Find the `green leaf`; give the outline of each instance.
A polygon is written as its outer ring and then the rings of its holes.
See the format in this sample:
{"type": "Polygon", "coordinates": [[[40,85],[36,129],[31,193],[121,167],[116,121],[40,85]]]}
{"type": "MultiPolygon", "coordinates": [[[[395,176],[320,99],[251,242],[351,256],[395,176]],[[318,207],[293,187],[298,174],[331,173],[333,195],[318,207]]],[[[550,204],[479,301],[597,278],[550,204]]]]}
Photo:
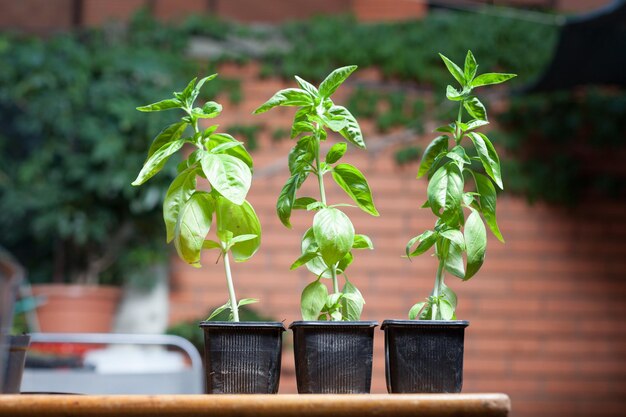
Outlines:
{"type": "Polygon", "coordinates": [[[221,145],[228,143],[235,143],[238,145],[231,148],[223,149],[223,152],[239,159],[245,163],[248,167],[252,169],[253,165],[253,161],[250,155],[245,148],[240,142],[230,135],[225,133],[216,133],[209,136],[210,141],[209,142],[207,148],[209,151],[221,145]]]}
{"type": "Polygon", "coordinates": [[[251,184],[251,179],[252,175],[249,167],[241,160],[233,156],[226,154],[213,154],[205,152],[201,158],[201,165],[204,173],[214,189],[218,191],[223,196],[238,205],[243,204],[251,184]]]}
{"type": "Polygon", "coordinates": [[[414,320],[418,318],[420,315],[420,313],[424,308],[427,304],[426,302],[419,302],[414,305],[410,310],[408,315],[410,320],[414,320]]]}
{"type": "Polygon", "coordinates": [[[440,236],[454,243],[462,249],[465,245],[464,239],[463,235],[460,230],[452,229],[451,229],[440,232],[440,236]]]}
{"type": "Polygon", "coordinates": [[[175,233],[174,243],[179,257],[192,266],[199,266],[201,249],[202,249],[206,236],[210,230],[214,208],[214,202],[213,198],[209,193],[203,192],[195,192],[185,204],[181,210],[175,233]]]}
{"type": "Polygon", "coordinates": [[[301,266],[304,265],[313,259],[319,256],[320,255],[316,252],[306,252],[301,255],[296,261],[294,261],[290,267],[290,271],[296,269],[301,266]]]}
{"type": "Polygon", "coordinates": [[[204,84],[205,83],[212,80],[217,77],[218,74],[214,74],[210,75],[199,80],[195,86],[194,86],[189,98],[190,102],[193,103],[199,94],[200,90],[204,84]]]}
{"type": "Polygon", "coordinates": [[[318,201],[311,197],[302,197],[296,199],[293,204],[292,209],[302,209],[307,210],[309,205],[318,201]]]}
{"type": "Polygon", "coordinates": [[[452,163],[448,163],[438,169],[433,176],[430,181],[427,188],[428,200],[430,204],[432,212],[447,223],[454,226],[458,221],[461,210],[461,203],[464,183],[462,175],[458,165],[452,163]]]}
{"type": "Polygon", "coordinates": [[[190,107],[193,103],[192,94],[193,94],[197,79],[197,77],[191,80],[183,91],[181,92],[180,97],[181,101],[184,101],[187,106],[190,107]]]}
{"type": "Polygon", "coordinates": [[[406,255],[409,259],[412,257],[418,256],[424,253],[434,245],[439,234],[433,231],[427,230],[421,234],[411,239],[407,244],[405,249],[406,255]],[[418,240],[420,242],[416,249],[412,253],[411,249],[418,240]]]}
{"type": "Polygon", "coordinates": [[[467,129],[465,130],[472,130],[485,125],[489,124],[489,122],[485,120],[484,120],[475,119],[468,122],[467,123],[467,129]]]}
{"type": "Polygon", "coordinates": [[[233,237],[229,242],[231,245],[252,240],[257,239],[259,236],[255,234],[241,234],[243,235],[238,235],[233,237]]]}
{"type": "Polygon", "coordinates": [[[181,102],[177,99],[167,99],[158,102],[135,108],[139,111],[144,112],[153,112],[167,110],[172,109],[181,108],[182,106],[181,102]]]}
{"type": "Polygon", "coordinates": [[[347,122],[346,127],[338,132],[348,141],[359,148],[365,149],[366,147],[360,127],[356,119],[345,107],[333,105],[327,112],[333,117],[342,117],[347,122]]]}
{"type": "Polygon", "coordinates": [[[292,209],[294,205],[296,192],[298,188],[300,174],[295,174],[289,178],[283,187],[277,201],[276,210],[279,218],[284,226],[291,228],[290,219],[292,209]]]}
{"type": "Polygon", "coordinates": [[[466,82],[465,80],[463,71],[453,62],[449,59],[440,53],[439,54],[440,56],[444,62],[448,70],[453,77],[458,81],[461,86],[465,86],[466,82]]]}
{"type": "Polygon", "coordinates": [[[346,164],[340,164],[335,166],[332,172],[333,179],[356,203],[362,210],[374,216],[378,216],[379,214],[374,205],[371,191],[366,179],[360,171],[352,165],[346,164]]]}
{"type": "Polygon", "coordinates": [[[451,320],[454,315],[455,310],[453,306],[446,300],[444,299],[440,299],[439,302],[439,314],[441,315],[441,319],[444,320],[451,320]]]}
{"type": "Polygon", "coordinates": [[[501,171],[499,158],[495,149],[489,139],[484,134],[477,132],[470,132],[466,134],[472,141],[484,168],[487,173],[501,189],[503,189],[503,185],[501,177],[501,171]]]}
{"type": "Polygon", "coordinates": [[[207,239],[206,239],[203,244],[202,249],[205,250],[218,249],[222,250],[222,247],[220,243],[213,240],[207,239]]]}
{"type": "Polygon", "coordinates": [[[220,125],[212,125],[205,129],[202,133],[202,138],[207,138],[216,131],[219,126],[220,125]]]}
{"type": "Polygon", "coordinates": [[[185,142],[181,139],[180,139],[164,145],[150,156],[144,165],[137,177],[133,182],[132,185],[137,186],[142,184],[148,180],[161,170],[171,155],[181,149],[185,142]]]}
{"type": "Polygon", "coordinates": [[[303,320],[308,321],[315,321],[324,307],[328,296],[328,292],[326,286],[318,280],[306,286],[303,291],[301,297],[301,312],[303,320]]]}
{"type": "Polygon", "coordinates": [[[319,92],[317,88],[313,85],[312,84],[296,75],[295,74],[295,78],[301,89],[305,91],[311,95],[314,98],[319,96],[319,92]]]}
{"type": "MultiPolygon", "coordinates": [[[[306,263],[306,268],[314,274],[326,278],[330,278],[331,274],[329,269],[320,256],[312,259],[306,263]]],[[[315,239],[314,233],[312,228],[309,228],[305,233],[302,238],[301,245],[301,253],[314,252],[319,252],[319,247],[315,239]]]]}
{"type": "Polygon", "coordinates": [[[246,299],[241,299],[238,303],[238,307],[255,303],[258,303],[259,301],[258,299],[250,298],[244,298],[246,299]]]}
{"type": "Polygon", "coordinates": [[[471,83],[476,74],[477,69],[478,65],[475,58],[470,50],[468,50],[465,61],[464,68],[464,77],[467,83],[471,83]]]}
{"type": "Polygon", "coordinates": [[[261,227],[260,222],[252,206],[246,200],[240,205],[236,205],[226,198],[218,197],[216,203],[216,208],[217,226],[218,232],[227,231],[232,232],[233,236],[230,242],[230,250],[236,263],[245,261],[254,255],[260,246],[261,240],[261,227]]]}
{"type": "Polygon", "coordinates": [[[188,124],[184,122],[180,122],[171,125],[166,128],[159,133],[155,138],[152,143],[149,149],[147,159],[149,159],[154,153],[167,144],[180,139],[185,130],[188,124]]]}
{"type": "Polygon", "coordinates": [[[215,153],[215,154],[224,152],[229,149],[240,146],[244,146],[242,142],[226,142],[216,146],[210,150],[211,153],[215,153]]]}
{"type": "Polygon", "coordinates": [[[421,177],[429,171],[434,164],[436,158],[448,150],[448,136],[439,136],[432,141],[425,150],[422,156],[418,173],[417,178],[421,177]]]}
{"type": "Polygon", "coordinates": [[[441,293],[454,309],[456,309],[457,305],[457,296],[455,292],[450,288],[442,282],[441,285],[441,293]]]}
{"type": "Polygon", "coordinates": [[[455,243],[451,243],[449,246],[448,251],[445,262],[445,269],[453,275],[462,279],[465,277],[465,271],[464,262],[462,254],[463,250],[461,246],[460,246],[455,243]]]}
{"type": "Polygon", "coordinates": [[[326,207],[326,205],[325,204],[321,202],[315,201],[308,205],[307,204],[306,210],[309,211],[313,211],[321,209],[326,207]]]}
{"type": "Polygon", "coordinates": [[[467,95],[467,93],[465,90],[459,91],[452,86],[448,84],[446,91],[446,96],[449,100],[454,101],[460,101],[464,99],[467,95]]]}
{"type": "Polygon", "coordinates": [[[297,143],[291,150],[288,157],[288,164],[291,175],[294,175],[299,173],[303,174],[300,179],[298,187],[307,176],[308,169],[315,159],[316,142],[314,137],[310,136],[307,136],[300,139],[297,143]]]}
{"type": "Polygon", "coordinates": [[[305,107],[298,109],[294,116],[294,120],[292,126],[290,137],[292,139],[298,136],[299,134],[313,132],[315,131],[315,126],[307,119],[311,108],[305,107]]]}
{"type": "Polygon", "coordinates": [[[319,94],[323,97],[330,97],[337,89],[349,76],[353,72],[357,69],[357,66],[353,65],[351,66],[347,66],[336,69],[330,73],[320,85],[319,88],[319,94]]]}
{"type": "Polygon", "coordinates": [[[429,301],[425,303],[424,307],[419,314],[419,320],[428,320],[432,319],[432,312],[431,307],[432,309],[432,303],[429,298],[429,301]]]}
{"type": "Polygon", "coordinates": [[[352,248],[355,249],[370,249],[370,250],[374,249],[373,244],[371,240],[367,235],[361,234],[356,234],[354,238],[354,242],[352,248]]]}
{"type": "Polygon", "coordinates": [[[341,321],[343,320],[343,316],[340,310],[335,310],[330,313],[330,314],[332,321],[341,321]]]}
{"type": "Polygon", "coordinates": [[[225,304],[215,309],[210,315],[207,319],[207,321],[210,321],[211,320],[220,314],[224,311],[228,309],[231,309],[230,302],[230,301],[225,304]]]}
{"type": "Polygon", "coordinates": [[[232,239],[234,235],[230,230],[218,230],[216,234],[223,244],[228,244],[232,239]]]}
{"type": "Polygon", "coordinates": [[[465,224],[464,235],[466,244],[467,260],[466,274],[465,275],[464,280],[470,279],[480,268],[484,261],[486,246],[486,230],[481,218],[477,211],[472,211],[465,224]]]}
{"type": "Polygon", "coordinates": [[[344,213],[337,209],[333,208],[326,208],[317,212],[313,221],[313,232],[322,258],[327,266],[333,266],[343,258],[351,249],[354,242],[354,228],[350,220],[344,213]]]}
{"type": "MultiPolygon", "coordinates": [[[[443,126],[441,126],[435,129],[436,132],[444,133],[448,133],[453,134],[455,133],[455,125],[456,124],[452,123],[451,124],[443,126]]],[[[435,140],[440,138],[441,136],[435,139],[435,140]]]]}
{"type": "Polygon", "coordinates": [[[281,90],[276,93],[266,102],[254,111],[254,114],[259,114],[267,111],[277,106],[310,106],[314,104],[313,99],[306,91],[294,88],[290,88],[281,90]]]}
{"type": "Polygon", "coordinates": [[[362,311],[364,306],[365,302],[362,295],[358,289],[350,282],[346,281],[346,282],[341,292],[344,294],[343,300],[344,308],[344,319],[350,321],[356,321],[360,320],[362,311]]]}
{"type": "Polygon", "coordinates": [[[202,108],[197,108],[197,107],[192,110],[192,114],[197,118],[214,118],[218,116],[222,111],[222,106],[214,101],[209,101],[204,104],[202,108]]]}
{"type": "Polygon", "coordinates": [[[504,240],[497,223],[496,214],[496,202],[497,196],[495,188],[489,178],[479,173],[474,173],[474,177],[476,184],[476,189],[480,196],[479,200],[480,202],[480,208],[482,213],[485,218],[487,224],[496,238],[504,243],[504,240]]]}
{"type": "Polygon", "coordinates": [[[476,119],[487,121],[487,117],[486,110],[484,106],[477,97],[471,97],[471,98],[463,101],[463,105],[470,115],[476,119]]]}
{"type": "Polygon", "coordinates": [[[338,274],[345,272],[345,271],[349,265],[353,262],[353,255],[349,252],[348,252],[337,265],[336,272],[338,274]]]}
{"type": "Polygon", "coordinates": [[[164,221],[166,226],[167,242],[171,242],[174,238],[176,226],[178,222],[181,209],[193,194],[196,187],[196,183],[197,167],[191,167],[180,173],[174,180],[169,187],[164,200],[163,207],[163,213],[164,221]]]}
{"type": "Polygon", "coordinates": [[[498,84],[506,81],[517,76],[516,74],[494,73],[486,73],[480,75],[473,80],[471,84],[473,88],[488,85],[498,84]]]}
{"type": "Polygon", "coordinates": [[[332,164],[338,161],[345,153],[347,149],[347,144],[344,142],[340,142],[333,145],[328,152],[325,159],[326,163],[332,164]]]}
{"type": "Polygon", "coordinates": [[[459,145],[457,145],[446,154],[447,157],[459,163],[461,167],[466,164],[470,164],[471,162],[470,158],[467,155],[463,147],[459,145]]]}
{"type": "Polygon", "coordinates": [[[336,306],[340,300],[343,296],[343,294],[341,293],[333,293],[328,296],[325,306],[326,309],[331,309],[336,306]]]}

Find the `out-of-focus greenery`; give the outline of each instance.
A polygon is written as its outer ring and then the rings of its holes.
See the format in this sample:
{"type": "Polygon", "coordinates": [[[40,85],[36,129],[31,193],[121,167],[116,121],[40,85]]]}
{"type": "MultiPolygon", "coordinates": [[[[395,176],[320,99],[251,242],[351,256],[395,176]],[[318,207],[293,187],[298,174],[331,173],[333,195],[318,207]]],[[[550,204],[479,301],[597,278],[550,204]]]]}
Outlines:
{"type": "Polygon", "coordinates": [[[517,84],[522,85],[538,75],[548,61],[555,43],[558,31],[557,27],[512,18],[472,13],[434,11],[422,20],[397,23],[360,23],[350,16],[316,18],[308,21],[296,22],[284,26],[284,35],[293,46],[289,51],[269,53],[265,61],[275,72],[287,77],[297,74],[306,79],[320,80],[330,68],[353,64],[361,67],[379,67],[385,76],[438,86],[448,82],[445,68],[441,68],[438,52],[460,62],[470,48],[476,55],[484,58],[479,71],[506,69],[510,72],[520,74],[517,84]]]}
{"type": "Polygon", "coordinates": [[[514,97],[507,111],[498,117],[504,128],[497,136],[496,141],[504,146],[507,156],[503,163],[504,175],[511,190],[527,196],[531,201],[541,200],[553,203],[573,204],[590,193],[616,199],[626,197],[626,186],[623,181],[624,173],[620,157],[625,151],[624,143],[623,122],[626,118],[626,92],[618,90],[591,89],[514,97]]]}
{"type": "Polygon", "coordinates": [[[194,65],[174,51],[181,45],[159,48],[160,43],[169,40],[143,37],[143,32],[132,27],[128,33],[99,31],[58,35],[48,39],[6,34],[0,38],[0,132],[0,224],[2,241],[28,270],[31,281],[116,282],[156,261],[166,261],[160,204],[168,183],[167,175],[139,190],[129,184],[145,158],[145,149],[157,128],[168,116],[146,118],[134,109],[139,103],[148,102],[181,86],[193,71],[194,65]]]}

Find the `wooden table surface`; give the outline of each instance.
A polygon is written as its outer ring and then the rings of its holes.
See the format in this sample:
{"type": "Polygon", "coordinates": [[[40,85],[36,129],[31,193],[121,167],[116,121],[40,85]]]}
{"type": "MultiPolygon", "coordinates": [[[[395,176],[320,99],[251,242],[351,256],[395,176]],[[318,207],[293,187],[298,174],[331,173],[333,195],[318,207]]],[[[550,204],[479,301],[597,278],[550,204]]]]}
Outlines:
{"type": "Polygon", "coordinates": [[[27,416],[48,417],[58,416],[69,417],[76,416],[101,417],[124,416],[186,416],[216,416],[223,417],[246,416],[273,417],[290,416],[297,417],[330,416],[334,417],[351,416],[365,417],[372,416],[391,416],[395,417],[410,416],[430,417],[459,416],[508,416],[510,409],[510,398],[504,394],[405,394],[339,395],[179,395],[122,395],[104,396],[82,395],[28,395],[0,395],[0,416],[15,417],[27,416]]]}

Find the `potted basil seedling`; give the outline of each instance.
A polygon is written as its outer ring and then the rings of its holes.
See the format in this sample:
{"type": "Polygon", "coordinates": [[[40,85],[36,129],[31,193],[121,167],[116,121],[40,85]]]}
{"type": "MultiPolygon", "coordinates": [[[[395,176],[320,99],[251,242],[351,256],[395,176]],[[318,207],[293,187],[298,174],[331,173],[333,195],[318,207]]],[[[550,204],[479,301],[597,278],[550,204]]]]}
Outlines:
{"type": "Polygon", "coordinates": [[[292,265],[291,270],[304,265],[316,276],[304,289],[301,296],[301,311],[303,320],[292,323],[298,392],[303,393],[366,393],[370,391],[373,342],[373,332],[377,322],[359,320],[365,302],[359,290],[347,277],[346,270],[353,260],[352,249],[373,249],[369,236],[356,234],[350,218],[339,208],[347,204],[332,204],[326,199],[324,175],[329,173],[334,180],[362,210],[374,216],[378,216],[367,180],[355,166],[338,162],[347,150],[347,143],[342,141],[333,145],[322,160],[322,145],[327,138],[327,129],[338,133],[349,143],[361,149],[366,149],[359,125],[354,117],[345,107],[334,104],[330,97],[357,67],[350,66],[336,69],[317,87],[296,76],[300,88],[290,88],[279,91],[254,112],[258,114],[277,106],[291,106],[300,107],[295,115],[290,138],[299,138],[288,157],[290,176],[278,197],[277,210],[280,221],[289,228],[292,209],[305,209],[315,213],[312,227],[305,232],[301,245],[302,254],[292,265]],[[319,188],[319,199],[308,197],[295,198],[297,192],[310,175],[316,180],[319,188]],[[340,288],[340,277],[344,276],[344,285],[340,288]],[[330,279],[330,292],[324,281],[330,279]]]}
{"type": "Polygon", "coordinates": [[[410,309],[409,320],[385,320],[381,328],[385,331],[386,373],[388,391],[394,393],[429,392],[460,392],[462,387],[464,332],[469,323],[456,319],[457,296],[444,282],[444,273],[447,272],[466,281],[477,273],[484,261],[486,245],[486,230],[481,215],[495,236],[503,242],[496,220],[496,191],[493,183],[503,189],[499,158],[490,140],[475,129],[488,124],[485,107],[473,93],[473,88],[501,83],[515,76],[511,74],[487,73],[476,76],[478,66],[472,53],[468,50],[463,70],[443,55],[441,57],[449,71],[460,85],[460,90],[448,85],[446,95],[448,99],[460,105],[457,120],[436,130],[444,134],[434,139],[424,151],[418,173],[418,177],[428,174],[427,200],[423,207],[430,209],[436,218],[435,226],[410,240],[406,246],[406,255],[409,259],[427,252],[433,247],[438,264],[434,288],[430,296],[410,309]],[[472,191],[465,191],[465,179],[471,180],[476,185],[472,191]],[[486,175],[477,171],[474,166],[481,166],[486,175]],[[470,117],[464,122],[464,109],[470,117]],[[465,266],[462,253],[466,254],[465,266]],[[467,149],[462,145],[471,144],[467,149]]]}
{"type": "Polygon", "coordinates": [[[149,149],[147,159],[133,185],[141,185],[161,170],[170,156],[189,143],[196,149],[178,166],[178,175],[171,184],[164,199],[163,210],[168,242],[173,242],[180,259],[195,267],[200,267],[202,250],[217,250],[223,263],[229,297],[225,304],[214,311],[208,319],[200,324],[205,334],[205,360],[207,393],[277,393],[279,383],[282,333],[285,329],[281,322],[239,322],[238,307],[258,301],[254,299],[242,299],[237,301],[231,273],[230,256],[237,262],[243,262],[252,257],[259,247],[261,238],[260,222],[252,206],[246,199],[251,183],[253,161],[241,142],[226,133],[216,133],[217,124],[200,131],[198,124],[199,120],[213,118],[220,114],[222,106],[210,100],[201,107],[193,107],[203,84],[215,78],[215,74],[197,81],[193,79],[182,92],[175,92],[174,97],[136,109],[145,112],[179,109],[183,111],[182,120],[167,127],[157,135],[149,149]],[[230,311],[230,322],[211,322],[212,318],[226,310],[230,311]],[[205,191],[198,186],[197,177],[207,180],[211,191],[205,191]],[[206,238],[215,219],[215,239],[206,238]],[[191,135],[184,135],[190,126],[191,135]]]}

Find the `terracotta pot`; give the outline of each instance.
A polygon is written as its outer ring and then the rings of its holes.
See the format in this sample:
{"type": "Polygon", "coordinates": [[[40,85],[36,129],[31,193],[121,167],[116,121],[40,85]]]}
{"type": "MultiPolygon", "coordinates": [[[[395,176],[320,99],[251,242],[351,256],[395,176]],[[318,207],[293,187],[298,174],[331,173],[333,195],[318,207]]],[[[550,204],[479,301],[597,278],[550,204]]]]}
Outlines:
{"type": "Polygon", "coordinates": [[[37,313],[41,332],[100,333],[111,332],[117,307],[122,293],[121,288],[110,286],[52,284],[32,285],[33,296],[42,298],[43,302],[37,309],[37,313]]]}

